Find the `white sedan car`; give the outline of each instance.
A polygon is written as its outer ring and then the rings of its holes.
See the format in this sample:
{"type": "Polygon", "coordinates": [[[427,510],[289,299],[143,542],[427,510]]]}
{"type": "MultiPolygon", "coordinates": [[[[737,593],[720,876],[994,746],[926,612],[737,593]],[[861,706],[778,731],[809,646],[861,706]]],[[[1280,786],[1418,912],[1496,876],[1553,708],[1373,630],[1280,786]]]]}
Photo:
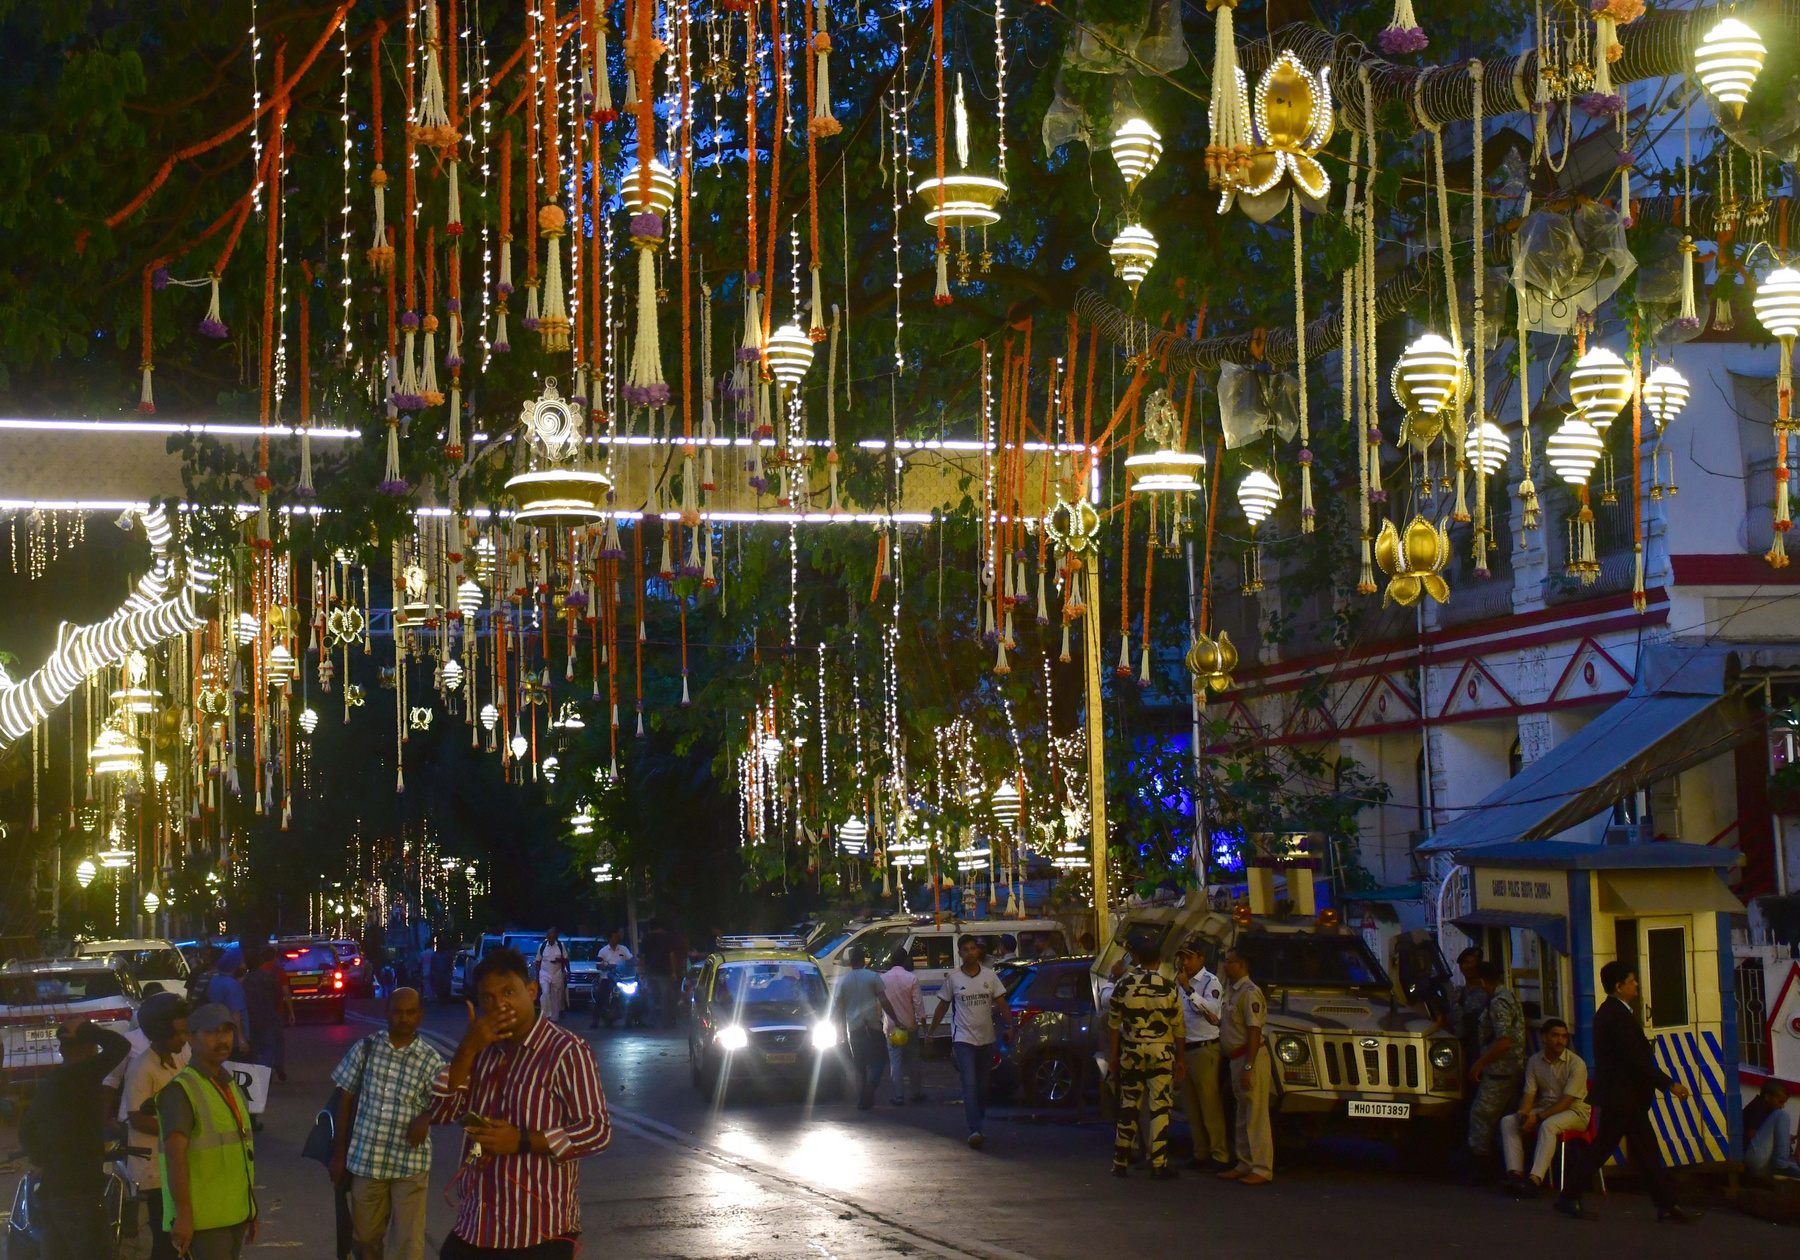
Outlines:
{"type": "Polygon", "coordinates": [[[140,1001],[136,982],[110,961],[96,959],[13,961],[0,971],[0,1070],[7,1086],[38,1080],[61,1062],[57,1030],[62,1022],[79,1016],[124,1035],[128,1032],[140,1001]]]}

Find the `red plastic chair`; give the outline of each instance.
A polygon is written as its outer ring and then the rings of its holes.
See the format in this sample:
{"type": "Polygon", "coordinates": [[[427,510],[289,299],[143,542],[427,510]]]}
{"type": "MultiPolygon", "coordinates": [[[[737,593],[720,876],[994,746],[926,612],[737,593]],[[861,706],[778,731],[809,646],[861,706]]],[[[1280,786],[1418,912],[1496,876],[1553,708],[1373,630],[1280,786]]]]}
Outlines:
{"type": "MultiPolygon", "coordinates": [[[[1580,1142],[1590,1146],[1597,1136],[1599,1108],[1590,1104],[1590,1119],[1584,1131],[1564,1130],[1558,1134],[1557,1177],[1559,1188],[1566,1186],[1566,1161],[1569,1142],[1580,1142]]],[[[1603,1168],[1596,1168],[1595,1172],[1602,1195],[1607,1194],[1603,1168]]],[[[1591,1099],[1593,1081],[1589,1080],[1589,1095],[1591,1099]]]]}

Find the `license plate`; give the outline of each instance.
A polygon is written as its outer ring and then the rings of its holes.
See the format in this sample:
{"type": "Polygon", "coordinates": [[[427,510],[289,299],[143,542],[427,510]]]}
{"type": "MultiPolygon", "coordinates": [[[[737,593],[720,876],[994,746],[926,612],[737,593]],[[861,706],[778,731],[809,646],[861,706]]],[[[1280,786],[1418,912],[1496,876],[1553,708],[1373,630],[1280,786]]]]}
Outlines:
{"type": "Polygon", "coordinates": [[[30,1028],[25,1031],[24,1040],[29,1044],[55,1042],[57,1038],[57,1028],[30,1028]]]}
{"type": "Polygon", "coordinates": [[[791,1052],[784,1053],[771,1053],[764,1056],[766,1063],[774,1065],[787,1064],[793,1064],[797,1062],[797,1053],[791,1052]]]}
{"type": "Polygon", "coordinates": [[[1411,1104],[1409,1102],[1349,1101],[1348,1106],[1348,1115],[1353,1118],[1410,1119],[1411,1104]]]}

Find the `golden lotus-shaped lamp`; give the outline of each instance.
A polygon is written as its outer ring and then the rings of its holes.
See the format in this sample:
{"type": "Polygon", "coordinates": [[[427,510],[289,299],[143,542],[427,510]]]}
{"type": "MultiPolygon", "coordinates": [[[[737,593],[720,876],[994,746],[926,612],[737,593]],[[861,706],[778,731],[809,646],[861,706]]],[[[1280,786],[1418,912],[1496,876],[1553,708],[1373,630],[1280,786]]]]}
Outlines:
{"type": "Polygon", "coordinates": [[[1290,185],[1310,207],[1321,208],[1330,190],[1330,178],[1316,156],[1331,138],[1334,116],[1327,65],[1314,75],[1292,52],[1283,52],[1262,76],[1253,97],[1252,136],[1248,163],[1226,188],[1219,207],[1222,213],[1236,200],[1253,220],[1266,223],[1287,205],[1290,185]]]}
{"type": "Polygon", "coordinates": [[[1570,376],[1570,400],[1594,428],[1602,431],[1615,419],[1632,396],[1634,385],[1633,371],[1616,353],[1604,347],[1592,347],[1580,358],[1570,376]]]}
{"type": "Polygon", "coordinates": [[[1197,636],[1184,660],[1194,678],[1197,689],[1202,686],[1210,687],[1214,692],[1221,692],[1232,685],[1232,673],[1238,664],[1239,656],[1226,631],[1222,630],[1216,641],[1203,633],[1197,636]]]}
{"type": "Polygon", "coordinates": [[[1644,405],[1659,425],[1665,427],[1677,417],[1689,399],[1689,384],[1671,364],[1657,365],[1643,384],[1642,390],[1644,405]]]}
{"type": "Polygon", "coordinates": [[[1441,573],[1451,554],[1447,519],[1435,528],[1421,515],[1416,515],[1401,534],[1390,518],[1384,522],[1374,547],[1377,563],[1391,577],[1383,600],[1406,606],[1415,604],[1424,592],[1441,604],[1449,599],[1449,588],[1441,573]]]}

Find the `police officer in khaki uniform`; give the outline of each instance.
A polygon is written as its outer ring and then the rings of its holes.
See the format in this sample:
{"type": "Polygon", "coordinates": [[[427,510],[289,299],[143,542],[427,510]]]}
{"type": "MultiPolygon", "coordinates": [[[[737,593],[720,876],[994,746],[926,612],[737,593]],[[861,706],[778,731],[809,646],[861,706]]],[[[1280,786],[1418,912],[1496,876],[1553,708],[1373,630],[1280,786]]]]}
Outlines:
{"type": "Polygon", "coordinates": [[[1271,1066],[1264,1042],[1266,1003],[1262,990],[1250,979],[1247,960],[1237,949],[1226,950],[1222,964],[1226,985],[1219,1038],[1228,1058],[1236,1109],[1236,1166],[1217,1175],[1244,1185],[1263,1185],[1272,1181],[1273,1147],[1269,1110],[1271,1066]]]}
{"type": "Polygon", "coordinates": [[[1183,1078],[1184,1064],[1178,1048],[1182,1017],[1179,992],[1174,982],[1157,972],[1159,944],[1148,936],[1132,940],[1129,945],[1136,966],[1119,981],[1108,1001],[1109,1065],[1118,1089],[1113,1175],[1128,1176],[1128,1165],[1137,1140],[1140,1110],[1147,1111],[1145,1142],[1153,1178],[1172,1178],[1179,1174],[1169,1165],[1167,1132],[1175,1084],[1183,1078]]]}

